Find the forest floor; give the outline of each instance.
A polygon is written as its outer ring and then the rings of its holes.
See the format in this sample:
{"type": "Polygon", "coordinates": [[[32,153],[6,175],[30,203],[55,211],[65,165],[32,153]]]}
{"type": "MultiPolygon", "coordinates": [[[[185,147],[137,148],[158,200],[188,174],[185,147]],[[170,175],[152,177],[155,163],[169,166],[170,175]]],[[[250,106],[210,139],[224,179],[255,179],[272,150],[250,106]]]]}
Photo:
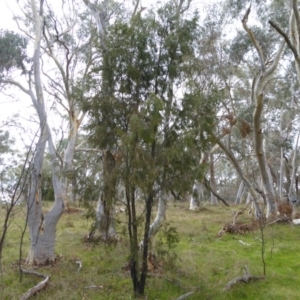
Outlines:
{"type": "MultiPolygon", "coordinates": [[[[290,299],[299,299],[300,265],[300,226],[289,223],[275,223],[263,228],[265,252],[264,256],[266,272],[264,279],[234,285],[228,290],[224,290],[227,283],[235,277],[244,275],[246,268],[254,276],[263,276],[264,265],[262,259],[262,233],[259,227],[253,231],[240,234],[218,234],[225,224],[231,224],[235,212],[244,206],[225,207],[222,203],[217,206],[203,205],[199,211],[188,211],[188,202],[176,203],[168,204],[166,224],[157,238],[157,251],[156,260],[153,264],[149,263],[150,275],[147,279],[146,295],[144,299],[176,299],[180,296],[189,292],[195,292],[187,299],[256,299],[290,299]]],[[[35,269],[35,271],[51,276],[49,284],[34,299],[76,300],[81,299],[133,299],[131,280],[127,265],[129,253],[126,232],[125,213],[119,214],[118,230],[119,240],[108,245],[104,243],[87,243],[85,239],[92,223],[86,219],[86,209],[78,207],[70,213],[65,213],[59,223],[57,230],[57,261],[53,264],[35,269]],[[79,260],[83,267],[79,269],[79,260]]],[[[41,279],[32,275],[23,274],[21,282],[18,264],[20,239],[25,218],[24,209],[20,206],[15,209],[15,216],[9,230],[4,249],[0,277],[0,299],[18,299],[30,288],[37,284],[41,279]]],[[[29,245],[28,233],[26,232],[22,249],[22,257],[26,258],[29,245]]],[[[251,217],[246,213],[237,218],[237,222],[251,225],[251,217]]],[[[5,211],[2,206],[0,213],[1,227],[5,211]]],[[[46,207],[51,208],[49,203],[46,207]]]]}

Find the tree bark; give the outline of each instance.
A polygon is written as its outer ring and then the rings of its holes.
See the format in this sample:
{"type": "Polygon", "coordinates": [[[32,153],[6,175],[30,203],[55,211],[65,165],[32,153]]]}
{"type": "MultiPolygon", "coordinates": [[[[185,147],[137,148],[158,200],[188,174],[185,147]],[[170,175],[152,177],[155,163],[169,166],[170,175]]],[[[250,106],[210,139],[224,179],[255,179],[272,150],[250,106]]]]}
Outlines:
{"type": "Polygon", "coordinates": [[[232,152],[216,137],[215,138],[217,143],[231,161],[237,172],[247,188],[252,197],[252,203],[254,203],[255,209],[255,215],[258,220],[262,217],[262,213],[258,203],[257,194],[249,180],[247,179],[242,170],[238,162],[235,158],[232,152]]]}
{"type": "MultiPolygon", "coordinates": [[[[210,185],[211,189],[215,191],[216,189],[215,175],[214,160],[214,154],[212,153],[210,153],[210,185]]],[[[211,205],[216,205],[217,203],[217,199],[213,193],[211,191],[211,205]]]]}
{"type": "Polygon", "coordinates": [[[252,94],[254,101],[256,105],[253,115],[254,131],[254,146],[261,177],[263,182],[264,190],[266,196],[267,206],[266,216],[268,217],[276,213],[277,209],[275,198],[270,179],[268,173],[264,149],[263,148],[263,130],[261,124],[261,119],[263,111],[263,92],[267,81],[277,68],[281,55],[285,47],[285,42],[281,43],[272,63],[268,68],[266,66],[263,54],[258,42],[255,37],[252,31],[248,28],[247,23],[250,12],[250,6],[242,21],[243,26],[245,30],[249,36],[255,48],[259,58],[260,62],[260,66],[261,72],[259,76],[255,79],[252,90],[252,94]]]}
{"type": "Polygon", "coordinates": [[[242,180],[239,186],[238,192],[237,192],[235,204],[240,204],[241,202],[241,198],[242,198],[245,191],[245,186],[243,181],[242,180]]]}
{"type": "Polygon", "coordinates": [[[41,1],[41,6],[38,13],[36,6],[35,0],[31,0],[31,4],[35,25],[35,43],[33,61],[35,86],[36,92],[36,99],[33,93],[29,91],[30,95],[39,117],[41,135],[35,156],[31,180],[31,187],[27,204],[28,206],[28,223],[30,234],[30,238],[31,244],[29,254],[27,259],[27,263],[32,264],[44,264],[55,259],[55,236],[56,226],[64,210],[64,202],[63,202],[61,185],[59,181],[59,167],[56,157],[56,153],[46,115],[44,101],[41,79],[40,56],[40,50],[43,10],[43,1],[41,1]],[[49,153],[51,158],[52,168],[52,178],[55,197],[54,205],[44,218],[42,213],[40,184],[41,182],[41,172],[46,141],[48,141],[49,153]]]}
{"type": "Polygon", "coordinates": [[[166,197],[163,197],[162,193],[160,193],[158,201],[158,205],[157,214],[153,222],[150,226],[149,233],[149,253],[155,253],[155,241],[156,235],[162,226],[166,218],[166,197]]]}
{"type": "Polygon", "coordinates": [[[110,151],[103,151],[102,159],[103,161],[103,189],[99,198],[97,207],[96,212],[96,225],[95,229],[98,230],[103,240],[107,240],[114,237],[116,235],[115,224],[115,199],[117,191],[115,170],[116,164],[115,158],[110,151]]]}
{"type": "Polygon", "coordinates": [[[190,200],[190,204],[189,209],[192,210],[198,210],[200,205],[200,201],[203,193],[203,183],[198,181],[195,181],[193,185],[191,198],[190,200]]]}

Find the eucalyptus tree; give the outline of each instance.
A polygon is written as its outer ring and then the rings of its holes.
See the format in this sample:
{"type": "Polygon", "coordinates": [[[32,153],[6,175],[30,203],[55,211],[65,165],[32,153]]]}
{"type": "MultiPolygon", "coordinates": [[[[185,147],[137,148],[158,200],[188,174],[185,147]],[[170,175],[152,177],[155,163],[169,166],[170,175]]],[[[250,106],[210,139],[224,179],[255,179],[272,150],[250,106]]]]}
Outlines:
{"type": "MultiPolygon", "coordinates": [[[[213,112],[217,95],[214,89],[203,92],[198,89],[190,90],[186,78],[189,65],[188,60],[195,58],[195,45],[198,41],[198,14],[189,10],[189,2],[171,1],[164,4],[159,4],[158,8],[145,11],[139,11],[130,18],[116,21],[106,28],[105,47],[100,48],[103,58],[94,69],[101,75],[102,83],[96,96],[85,104],[89,117],[88,127],[90,144],[103,150],[103,197],[106,209],[109,210],[116,199],[116,186],[118,182],[124,186],[128,220],[128,231],[130,243],[130,268],[135,294],[143,294],[147,275],[147,263],[150,239],[157,230],[151,223],[152,209],[157,197],[161,199],[159,207],[164,209],[165,202],[164,195],[170,191],[185,193],[191,188],[194,178],[202,176],[202,170],[198,164],[201,152],[209,142],[210,133],[214,123],[213,112]],[[142,249],[140,254],[138,238],[142,236],[142,249]],[[137,195],[143,200],[138,202],[137,195]]],[[[157,219],[164,218],[160,211],[157,219]]]]}
{"type": "MultiPolygon", "coordinates": [[[[289,16],[289,24],[283,24],[272,18],[269,20],[269,24],[284,38],[286,42],[288,47],[291,51],[294,57],[295,67],[295,73],[297,77],[298,85],[295,90],[295,85],[291,84],[292,89],[292,99],[291,104],[293,111],[297,105],[296,106],[294,100],[298,91],[299,93],[300,75],[300,62],[299,58],[300,46],[299,34],[300,30],[300,24],[299,3],[297,0],[293,0],[285,5],[287,11],[283,15],[287,20],[289,16]],[[288,32],[286,34],[286,27],[288,32]]],[[[298,144],[298,137],[294,153],[294,157],[292,167],[292,171],[293,175],[292,180],[294,180],[295,175],[297,167],[296,166],[296,156],[298,144]]],[[[291,182],[289,183],[288,194],[289,198],[291,198],[293,183],[291,182]]],[[[284,159],[283,150],[282,146],[281,163],[281,170],[283,170],[283,163],[284,159]]],[[[283,180],[282,175],[280,178],[280,186],[282,191],[283,180]]]]}
{"type": "Polygon", "coordinates": [[[70,183],[74,182],[75,175],[74,170],[73,163],[79,129],[86,114],[81,109],[81,101],[87,90],[90,78],[89,74],[93,66],[93,61],[97,56],[93,46],[96,33],[94,31],[88,16],[89,15],[80,1],[67,2],[63,1],[59,13],[51,3],[46,2],[42,49],[44,50],[44,60],[50,63],[48,65],[44,64],[43,74],[47,79],[46,90],[53,100],[53,104],[61,114],[66,115],[68,121],[67,128],[68,139],[60,149],[61,173],[60,179],[63,185],[64,201],[68,202],[68,190],[70,183]]]}
{"type": "MultiPolygon", "coordinates": [[[[42,263],[47,260],[55,258],[54,249],[55,226],[64,209],[64,205],[68,202],[68,189],[70,182],[75,185],[75,174],[73,164],[75,150],[79,128],[86,114],[81,111],[80,104],[90,80],[89,73],[92,67],[92,62],[97,54],[93,49],[93,37],[96,33],[92,29],[91,23],[81,2],[62,2],[61,10],[57,11],[48,1],[41,1],[39,10],[35,6],[35,1],[31,1],[31,6],[26,3],[20,3],[23,7],[24,16],[16,18],[20,29],[31,41],[35,42],[36,51],[32,60],[32,71],[23,71],[28,83],[28,90],[17,82],[6,78],[3,82],[15,85],[30,96],[38,114],[42,133],[39,144],[41,148],[37,151],[39,158],[38,166],[34,172],[36,176],[35,182],[38,178],[42,178],[41,173],[46,141],[48,141],[52,172],[52,180],[54,189],[55,203],[54,207],[58,216],[53,219],[54,223],[50,227],[51,234],[46,234],[47,218],[42,217],[40,183],[31,187],[31,192],[40,191],[36,194],[39,199],[35,202],[40,204],[35,208],[35,204],[30,199],[29,212],[37,210],[36,221],[31,222],[35,233],[31,235],[32,244],[38,242],[44,243],[49,250],[36,250],[44,253],[44,257],[34,258],[35,254],[29,257],[28,261],[42,263]],[[67,142],[61,143],[65,146],[55,149],[50,128],[55,125],[49,121],[43,94],[46,92],[51,102],[52,109],[56,109],[61,118],[67,118],[68,122],[67,129],[68,135],[67,142]],[[36,237],[44,230],[43,238],[36,237]],[[49,239],[49,243],[42,240],[49,239]],[[34,87],[37,93],[32,92],[34,87]]],[[[31,61],[22,57],[20,68],[25,69],[23,65],[27,63],[26,67],[30,66],[31,61]]]]}
{"type": "Polygon", "coordinates": [[[62,190],[59,179],[59,168],[55,149],[47,119],[42,83],[41,68],[41,49],[43,10],[43,0],[40,4],[39,10],[36,6],[36,2],[31,0],[31,15],[34,28],[34,52],[32,58],[27,58],[24,43],[21,43],[19,38],[16,43],[10,44],[17,50],[7,53],[11,59],[12,63],[9,68],[5,67],[4,71],[12,71],[13,68],[21,68],[27,80],[28,88],[27,88],[17,81],[12,79],[9,72],[5,72],[1,79],[1,83],[8,84],[18,87],[24,93],[29,96],[36,111],[39,119],[39,127],[40,133],[38,142],[34,156],[31,170],[29,194],[27,199],[28,215],[28,225],[30,233],[30,251],[26,262],[32,264],[34,263],[41,264],[55,259],[55,235],[56,225],[62,215],[64,208],[62,190]],[[52,164],[52,179],[54,188],[55,200],[54,204],[51,210],[44,216],[42,210],[41,193],[40,189],[42,168],[46,144],[47,142],[52,164]],[[27,72],[26,63],[31,63],[32,71],[27,72]]]}
{"type": "MultiPolygon", "coordinates": [[[[273,190],[273,182],[271,178],[271,173],[266,158],[270,158],[271,153],[263,153],[262,135],[260,121],[265,122],[270,116],[269,110],[260,116],[259,106],[257,100],[259,95],[264,92],[270,98],[270,82],[276,80],[274,75],[280,72],[274,73],[283,52],[284,42],[280,44],[275,34],[270,30],[265,30],[269,15],[272,14],[280,24],[285,24],[286,20],[278,12],[279,7],[287,8],[281,1],[269,4],[256,1],[251,1],[256,12],[255,19],[264,26],[256,25],[248,25],[247,21],[248,15],[245,15],[246,6],[248,2],[233,1],[229,1],[224,1],[220,6],[222,13],[233,20],[229,25],[231,29],[236,28],[235,23],[243,20],[242,24],[248,33],[241,29],[230,30],[236,37],[223,41],[223,50],[222,54],[223,62],[217,59],[220,63],[216,64],[216,76],[223,80],[219,80],[219,86],[223,88],[224,96],[220,102],[222,103],[218,110],[219,122],[218,131],[215,136],[223,136],[226,141],[221,144],[236,156],[238,155],[244,169],[243,173],[249,173],[247,166],[248,162],[244,163],[244,159],[247,155],[252,158],[252,143],[256,146],[256,163],[260,170],[258,173],[263,180],[265,193],[269,195],[268,204],[268,214],[272,214],[276,210],[275,205],[275,194],[273,190]],[[264,68],[268,71],[265,74],[259,66],[264,68]],[[256,116],[254,120],[252,117],[253,111],[256,116]],[[248,139],[253,136],[253,142],[248,139]],[[276,48],[279,50],[276,57],[276,48]],[[260,58],[256,55],[260,52],[260,58]]],[[[273,93],[272,97],[276,97],[273,93]]],[[[255,181],[250,184],[255,184],[255,181]]]]}

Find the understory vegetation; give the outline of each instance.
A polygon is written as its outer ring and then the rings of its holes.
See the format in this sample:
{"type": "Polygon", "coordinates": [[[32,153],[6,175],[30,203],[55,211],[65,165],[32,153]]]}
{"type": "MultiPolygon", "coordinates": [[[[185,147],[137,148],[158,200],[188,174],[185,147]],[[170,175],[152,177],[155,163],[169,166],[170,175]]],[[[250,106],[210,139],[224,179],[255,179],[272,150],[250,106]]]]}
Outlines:
{"type": "MultiPolygon", "coordinates": [[[[189,211],[187,202],[168,202],[167,223],[159,233],[156,242],[157,253],[148,263],[149,271],[144,299],[175,299],[189,292],[195,292],[187,299],[299,299],[298,278],[300,264],[299,255],[300,227],[289,222],[268,224],[264,229],[266,275],[264,279],[244,284],[237,284],[228,290],[224,290],[226,284],[234,278],[242,275],[247,268],[253,276],[263,276],[261,232],[259,228],[242,234],[218,234],[226,224],[231,224],[235,213],[244,207],[237,205],[227,207],[219,205],[213,206],[204,202],[198,211],[189,211]]],[[[86,217],[86,211],[81,207],[74,207],[64,214],[57,230],[56,261],[43,267],[33,267],[33,270],[51,276],[49,283],[35,298],[40,299],[133,299],[133,294],[130,273],[128,267],[129,248],[125,212],[118,214],[118,240],[111,243],[95,242],[87,242],[86,237],[92,224],[86,217]]],[[[31,275],[23,275],[21,283],[18,263],[20,239],[24,224],[25,208],[19,205],[15,210],[16,214],[5,243],[1,271],[1,299],[18,299],[30,288],[39,282],[41,278],[31,275]]],[[[238,217],[235,224],[252,224],[253,218],[246,212],[238,217]]],[[[29,241],[25,234],[23,253],[27,253],[29,241]]],[[[0,211],[0,220],[4,216],[5,210],[3,205],[0,211]]]]}

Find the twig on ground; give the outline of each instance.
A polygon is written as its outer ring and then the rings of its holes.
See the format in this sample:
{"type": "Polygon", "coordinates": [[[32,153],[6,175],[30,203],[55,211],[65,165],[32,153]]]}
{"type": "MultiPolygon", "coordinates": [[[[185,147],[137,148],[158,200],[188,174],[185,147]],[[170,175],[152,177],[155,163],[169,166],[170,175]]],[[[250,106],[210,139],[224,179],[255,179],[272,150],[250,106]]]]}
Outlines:
{"type": "Polygon", "coordinates": [[[187,293],[183,295],[176,299],[177,300],[182,300],[186,299],[193,294],[194,294],[194,292],[191,292],[187,293]]]}
{"type": "Polygon", "coordinates": [[[278,223],[292,223],[292,220],[291,219],[287,217],[288,218],[280,218],[266,224],[267,226],[278,223]]]}
{"type": "Polygon", "coordinates": [[[89,286],[86,286],[85,289],[103,289],[103,286],[101,285],[99,286],[93,285],[89,286]]]}
{"type": "Polygon", "coordinates": [[[38,292],[42,290],[47,284],[50,278],[50,276],[44,275],[44,274],[33,271],[25,270],[26,269],[21,269],[21,272],[27,274],[31,274],[40,277],[44,278],[44,280],[40,282],[35,286],[29,289],[20,299],[21,300],[26,300],[33,296],[38,292]]]}
{"type": "Polygon", "coordinates": [[[225,290],[229,290],[234,285],[240,282],[247,283],[253,280],[265,279],[264,278],[263,276],[255,276],[248,274],[247,275],[239,276],[233,279],[227,283],[224,289],[225,290]]]}
{"type": "Polygon", "coordinates": [[[232,288],[235,284],[240,283],[247,283],[254,280],[264,279],[266,277],[262,276],[255,276],[251,275],[247,266],[246,264],[244,274],[245,275],[236,277],[230,281],[226,284],[223,290],[228,290],[232,288]]]}
{"type": "Polygon", "coordinates": [[[82,267],[82,260],[76,260],[76,264],[79,265],[77,272],[78,273],[82,267]]]}
{"type": "Polygon", "coordinates": [[[44,280],[47,276],[48,278],[48,276],[38,272],[30,270],[28,270],[21,268],[21,272],[25,274],[34,275],[38,277],[44,278],[44,280]]]}
{"type": "Polygon", "coordinates": [[[246,246],[251,246],[251,244],[246,243],[241,240],[239,240],[240,243],[246,246]]]}

